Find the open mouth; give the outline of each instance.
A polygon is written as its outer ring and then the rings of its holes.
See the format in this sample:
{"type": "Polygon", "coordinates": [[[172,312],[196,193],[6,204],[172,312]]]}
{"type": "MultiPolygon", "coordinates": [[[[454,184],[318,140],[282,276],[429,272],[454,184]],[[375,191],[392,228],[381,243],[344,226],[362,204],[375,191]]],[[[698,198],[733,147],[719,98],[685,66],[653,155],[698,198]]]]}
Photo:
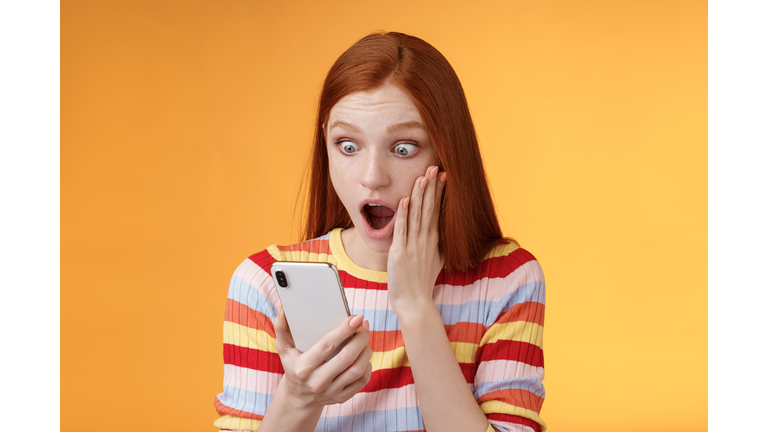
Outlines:
{"type": "Polygon", "coordinates": [[[371,203],[365,205],[362,211],[369,226],[374,230],[381,230],[387,227],[392,221],[395,215],[395,211],[385,206],[371,203]]]}

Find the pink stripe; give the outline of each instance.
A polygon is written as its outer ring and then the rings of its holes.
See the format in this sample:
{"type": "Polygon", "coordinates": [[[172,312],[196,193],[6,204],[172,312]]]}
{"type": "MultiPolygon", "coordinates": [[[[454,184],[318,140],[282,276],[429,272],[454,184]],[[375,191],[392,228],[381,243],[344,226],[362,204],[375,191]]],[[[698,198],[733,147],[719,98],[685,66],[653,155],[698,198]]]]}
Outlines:
{"type": "Polygon", "coordinates": [[[476,373],[475,382],[480,383],[485,382],[498,381],[512,377],[527,377],[532,376],[540,379],[544,379],[544,368],[531,366],[523,362],[519,362],[510,360],[493,360],[480,363],[476,373]]]}
{"type": "MultiPolygon", "coordinates": [[[[436,285],[433,292],[433,299],[437,304],[448,305],[463,305],[471,301],[500,301],[502,296],[510,293],[505,290],[499,290],[497,285],[500,281],[494,279],[482,278],[469,285],[460,285],[456,286],[447,284],[436,285]],[[493,286],[491,291],[492,295],[489,299],[489,285],[493,286]]],[[[388,290],[373,290],[361,288],[354,288],[346,287],[345,292],[351,309],[383,310],[388,308],[388,290]]],[[[537,262],[528,262],[521,266],[507,277],[507,284],[518,287],[542,279],[537,262]]]]}
{"type": "MultiPolygon", "coordinates": [[[[544,280],[543,274],[538,261],[530,261],[522,265],[509,275],[506,279],[509,286],[520,287],[533,282],[543,282],[544,280]]],[[[506,294],[501,290],[496,289],[501,295],[506,294]]]]}
{"type": "MultiPolygon", "coordinates": [[[[365,412],[380,411],[418,406],[415,384],[409,384],[403,387],[388,389],[384,389],[374,392],[358,393],[347,402],[343,404],[328,405],[323,409],[322,417],[332,417],[358,415],[365,412]]],[[[471,391],[472,385],[468,384],[471,391]]]]}
{"type": "Polygon", "coordinates": [[[282,374],[278,374],[240,367],[229,364],[224,364],[224,385],[244,390],[267,394],[275,394],[278,384],[282,374]]]}
{"type": "Polygon", "coordinates": [[[244,263],[239,266],[234,274],[237,278],[238,277],[263,294],[271,304],[277,307],[281,304],[279,298],[275,289],[271,274],[265,271],[260,267],[248,259],[244,263]]]}
{"type": "Polygon", "coordinates": [[[388,298],[388,290],[372,290],[349,288],[345,288],[345,293],[350,309],[379,310],[387,310],[389,305],[388,298]]]}

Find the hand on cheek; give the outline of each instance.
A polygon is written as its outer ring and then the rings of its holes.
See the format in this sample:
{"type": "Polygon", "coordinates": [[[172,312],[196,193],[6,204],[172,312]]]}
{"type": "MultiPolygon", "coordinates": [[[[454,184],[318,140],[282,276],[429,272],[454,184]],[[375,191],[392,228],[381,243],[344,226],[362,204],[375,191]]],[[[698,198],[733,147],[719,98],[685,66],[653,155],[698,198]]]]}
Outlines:
{"type": "Polygon", "coordinates": [[[397,210],[392,244],[389,251],[387,265],[387,278],[390,303],[398,315],[410,308],[416,308],[433,303],[432,292],[437,275],[442,267],[443,261],[438,249],[439,232],[438,225],[441,197],[447,177],[445,172],[438,174],[438,167],[432,166],[427,169],[425,175],[417,178],[410,196],[400,200],[397,210]]]}

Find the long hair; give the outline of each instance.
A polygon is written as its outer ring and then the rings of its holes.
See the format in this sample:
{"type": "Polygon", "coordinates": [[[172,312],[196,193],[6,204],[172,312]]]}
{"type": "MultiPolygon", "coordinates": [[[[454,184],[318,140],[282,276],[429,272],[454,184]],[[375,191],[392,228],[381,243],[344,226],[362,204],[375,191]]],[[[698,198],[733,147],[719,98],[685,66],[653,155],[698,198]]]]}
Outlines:
{"type": "Polygon", "coordinates": [[[356,92],[372,90],[389,83],[399,86],[411,96],[425,125],[437,155],[439,170],[448,172],[439,219],[439,246],[445,255],[445,269],[456,271],[463,271],[476,267],[487,253],[496,245],[515,241],[502,235],[486,178],[475,130],[461,83],[451,66],[441,53],[422,39],[400,33],[373,33],[361,39],[341,55],[328,72],[320,96],[316,121],[309,178],[307,211],[303,238],[307,240],[321,236],[336,227],[350,228],[354,225],[331,183],[324,130],[332,107],[343,97],[356,92]]]}

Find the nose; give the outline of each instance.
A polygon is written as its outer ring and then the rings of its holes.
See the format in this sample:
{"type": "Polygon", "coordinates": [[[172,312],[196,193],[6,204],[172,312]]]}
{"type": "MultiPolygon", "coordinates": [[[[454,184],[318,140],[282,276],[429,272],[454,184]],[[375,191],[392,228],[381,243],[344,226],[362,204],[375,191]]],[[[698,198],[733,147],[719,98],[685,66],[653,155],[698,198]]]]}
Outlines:
{"type": "Polygon", "coordinates": [[[390,180],[385,158],[378,155],[373,151],[366,156],[363,167],[363,171],[361,174],[361,184],[366,188],[370,190],[375,190],[389,185],[390,180]]]}

